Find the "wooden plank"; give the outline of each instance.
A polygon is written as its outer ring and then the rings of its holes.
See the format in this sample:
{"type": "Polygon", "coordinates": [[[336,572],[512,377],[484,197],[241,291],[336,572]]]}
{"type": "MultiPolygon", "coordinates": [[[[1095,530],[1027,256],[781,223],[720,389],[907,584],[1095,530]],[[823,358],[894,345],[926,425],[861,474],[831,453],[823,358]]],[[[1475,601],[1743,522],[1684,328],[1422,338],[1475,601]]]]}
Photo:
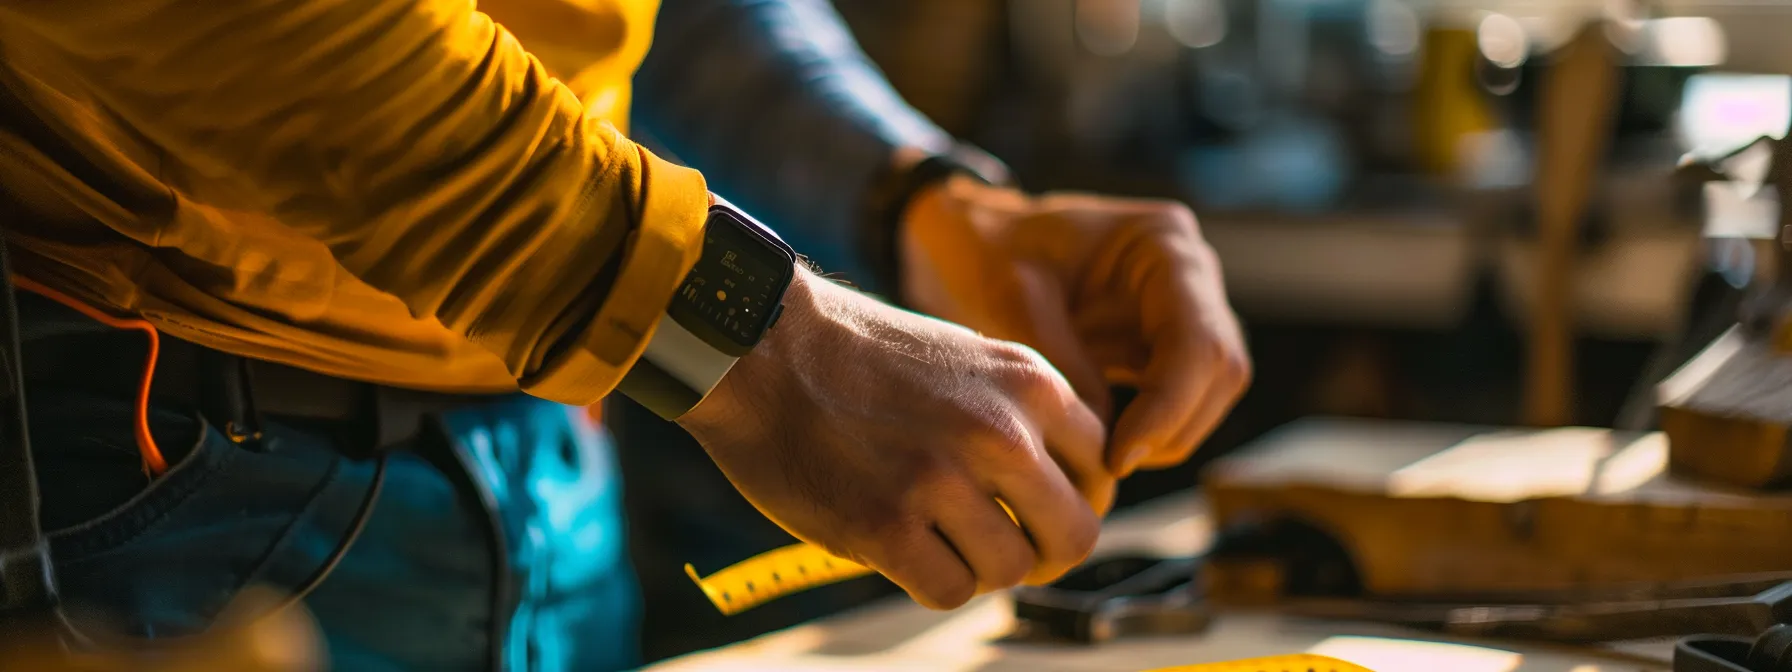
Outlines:
{"type": "MultiPolygon", "coordinates": [[[[811,670],[870,671],[1082,672],[1135,670],[1310,651],[1329,654],[1372,648],[1385,654],[1406,642],[1428,640],[1426,635],[1388,626],[1290,619],[1263,612],[1241,611],[1223,614],[1210,632],[1194,637],[1162,637],[1119,641],[1096,647],[1003,642],[1012,627],[1012,603],[1002,594],[983,596],[953,613],[928,611],[902,597],[728,647],[663,662],[648,669],[663,672],[695,670],[811,670]]],[[[1406,665],[1372,667],[1379,672],[1434,672],[1441,669],[1481,672],[1667,672],[1667,646],[1657,643],[1626,647],[1624,652],[1504,643],[1471,642],[1473,649],[1410,647],[1406,665]],[[1505,661],[1489,668],[1487,661],[1505,661]]],[[[1160,553],[1193,553],[1208,544],[1212,521],[1200,497],[1188,491],[1118,515],[1105,526],[1097,556],[1144,550],[1160,553]]],[[[1317,421],[1290,428],[1280,439],[1334,436],[1353,447],[1334,466],[1379,458],[1383,469],[1399,464],[1400,459],[1374,457],[1377,445],[1404,452],[1409,462],[1434,452],[1437,445],[1481,434],[1486,428],[1395,423],[1317,421]]]]}

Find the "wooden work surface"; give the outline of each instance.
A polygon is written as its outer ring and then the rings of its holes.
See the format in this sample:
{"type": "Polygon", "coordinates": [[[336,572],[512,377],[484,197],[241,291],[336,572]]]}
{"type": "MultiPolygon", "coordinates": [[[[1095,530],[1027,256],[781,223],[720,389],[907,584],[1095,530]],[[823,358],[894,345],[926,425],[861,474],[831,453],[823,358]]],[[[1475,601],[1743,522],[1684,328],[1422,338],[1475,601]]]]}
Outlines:
{"type": "MultiPolygon", "coordinates": [[[[808,670],[970,672],[1129,671],[1309,651],[1353,660],[1379,672],[1665,672],[1670,644],[1653,643],[1623,648],[1623,652],[1517,645],[1508,642],[1480,643],[1474,648],[1406,643],[1427,635],[1388,626],[1299,620],[1268,614],[1226,613],[1204,635],[1126,640],[1095,647],[1001,643],[1011,626],[1011,605],[1004,594],[987,595],[954,612],[930,612],[903,597],[715,650],[692,654],[650,667],[655,672],[698,670],[803,672],[808,670]]],[[[1097,555],[1144,550],[1162,553],[1194,553],[1207,543],[1211,533],[1200,499],[1193,492],[1167,497],[1116,516],[1106,525],[1097,555]]]]}

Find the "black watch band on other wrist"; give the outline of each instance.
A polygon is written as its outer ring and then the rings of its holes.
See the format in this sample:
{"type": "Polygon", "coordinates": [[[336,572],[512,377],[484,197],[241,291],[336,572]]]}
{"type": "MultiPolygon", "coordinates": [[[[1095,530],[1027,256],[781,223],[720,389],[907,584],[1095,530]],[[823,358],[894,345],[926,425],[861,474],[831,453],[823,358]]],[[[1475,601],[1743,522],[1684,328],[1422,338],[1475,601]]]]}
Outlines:
{"type": "Polygon", "coordinates": [[[902,170],[885,171],[868,191],[861,240],[861,250],[873,276],[874,286],[891,302],[900,303],[901,279],[899,240],[903,218],[909,204],[920,192],[955,175],[964,175],[990,185],[1012,185],[1013,181],[1007,166],[994,156],[972,146],[960,144],[948,152],[930,155],[902,170]]]}

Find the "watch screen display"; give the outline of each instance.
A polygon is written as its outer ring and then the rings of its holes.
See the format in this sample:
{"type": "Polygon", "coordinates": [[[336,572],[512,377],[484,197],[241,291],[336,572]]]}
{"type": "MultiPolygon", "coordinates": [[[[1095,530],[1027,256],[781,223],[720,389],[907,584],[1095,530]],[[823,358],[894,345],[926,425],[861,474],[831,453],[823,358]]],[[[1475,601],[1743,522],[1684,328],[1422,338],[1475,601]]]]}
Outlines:
{"type": "Polygon", "coordinates": [[[779,307],[783,292],[794,276],[794,259],[787,251],[760,237],[727,212],[715,210],[707,227],[700,259],[686,278],[673,305],[682,325],[708,327],[706,336],[719,336],[729,342],[712,344],[727,350],[743,351],[757,344],[779,307]]]}

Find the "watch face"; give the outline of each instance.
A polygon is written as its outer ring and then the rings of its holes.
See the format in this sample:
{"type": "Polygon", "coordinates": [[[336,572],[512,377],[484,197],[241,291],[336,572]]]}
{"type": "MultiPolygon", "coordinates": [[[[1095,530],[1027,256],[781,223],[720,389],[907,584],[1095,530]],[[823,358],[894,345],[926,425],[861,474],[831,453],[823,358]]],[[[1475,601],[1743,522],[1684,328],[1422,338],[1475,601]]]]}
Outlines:
{"type": "Polygon", "coordinates": [[[794,276],[794,254],[758,234],[754,226],[726,208],[713,209],[706,231],[701,257],[686,278],[674,301],[672,313],[680,322],[716,347],[741,355],[758,343],[777,315],[783,294],[794,276]]]}

